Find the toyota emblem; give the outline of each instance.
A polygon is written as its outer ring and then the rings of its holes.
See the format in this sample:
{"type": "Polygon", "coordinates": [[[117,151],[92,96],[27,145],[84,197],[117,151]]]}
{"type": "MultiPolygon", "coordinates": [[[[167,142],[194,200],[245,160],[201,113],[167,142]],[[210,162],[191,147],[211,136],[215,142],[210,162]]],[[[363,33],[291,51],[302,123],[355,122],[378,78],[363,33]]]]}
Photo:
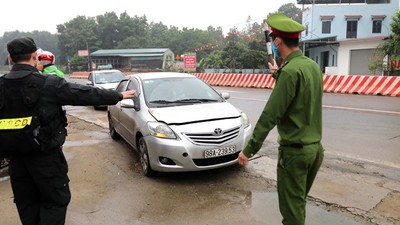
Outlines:
{"type": "Polygon", "coordinates": [[[223,132],[221,128],[217,128],[214,130],[214,134],[216,135],[220,135],[224,133],[223,132]]]}

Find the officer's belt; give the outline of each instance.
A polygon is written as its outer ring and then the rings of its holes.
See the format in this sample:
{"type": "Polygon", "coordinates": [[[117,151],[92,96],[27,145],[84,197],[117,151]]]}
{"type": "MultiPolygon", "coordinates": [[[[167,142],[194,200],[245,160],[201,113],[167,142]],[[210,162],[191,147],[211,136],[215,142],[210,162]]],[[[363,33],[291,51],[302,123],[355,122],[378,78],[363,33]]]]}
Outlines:
{"type": "Polygon", "coordinates": [[[307,144],[296,143],[290,144],[282,144],[279,146],[285,147],[300,148],[304,148],[302,147],[315,144],[319,144],[321,142],[317,141],[319,142],[315,142],[307,144]]]}

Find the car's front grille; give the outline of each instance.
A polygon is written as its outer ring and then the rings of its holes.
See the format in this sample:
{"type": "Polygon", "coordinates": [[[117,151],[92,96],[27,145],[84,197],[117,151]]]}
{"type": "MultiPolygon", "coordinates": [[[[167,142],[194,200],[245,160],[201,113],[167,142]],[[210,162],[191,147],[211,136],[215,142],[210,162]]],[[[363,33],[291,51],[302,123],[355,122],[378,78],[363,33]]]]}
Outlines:
{"type": "Polygon", "coordinates": [[[197,144],[208,145],[220,145],[232,140],[233,140],[239,136],[240,129],[240,125],[239,127],[235,127],[227,130],[222,130],[217,128],[214,132],[202,133],[185,133],[184,135],[190,139],[193,142],[197,144]]]}
{"type": "Polygon", "coordinates": [[[229,155],[222,156],[213,158],[195,159],[193,159],[193,163],[194,162],[196,166],[206,166],[215,165],[232,161],[238,158],[239,152],[236,152],[236,153],[229,155]]]}

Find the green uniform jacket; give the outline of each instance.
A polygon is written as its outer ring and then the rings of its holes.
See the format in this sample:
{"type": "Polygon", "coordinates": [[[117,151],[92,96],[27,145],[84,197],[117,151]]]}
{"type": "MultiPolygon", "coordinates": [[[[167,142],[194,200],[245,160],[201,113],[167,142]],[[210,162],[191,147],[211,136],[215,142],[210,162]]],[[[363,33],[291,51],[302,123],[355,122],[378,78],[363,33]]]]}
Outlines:
{"type": "Polygon", "coordinates": [[[248,158],[258,152],[271,129],[276,125],[279,133],[278,144],[283,145],[300,144],[305,145],[321,141],[322,135],[322,102],[323,86],[322,73],[318,65],[309,58],[304,56],[300,50],[293,52],[285,58],[285,63],[273,76],[276,80],[275,86],[267,103],[255,127],[251,138],[243,152],[248,158]]]}
{"type": "Polygon", "coordinates": [[[53,73],[62,78],[64,78],[64,73],[59,70],[58,69],[55,65],[52,65],[45,67],[43,71],[43,74],[49,74],[53,73]]]}

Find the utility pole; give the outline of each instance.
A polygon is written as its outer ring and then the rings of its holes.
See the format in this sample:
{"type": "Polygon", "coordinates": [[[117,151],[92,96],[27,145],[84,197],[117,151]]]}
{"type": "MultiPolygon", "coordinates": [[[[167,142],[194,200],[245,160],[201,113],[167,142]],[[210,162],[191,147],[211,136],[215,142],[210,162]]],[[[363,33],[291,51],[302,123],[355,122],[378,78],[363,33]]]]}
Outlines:
{"type": "Polygon", "coordinates": [[[88,43],[86,40],[86,46],[87,52],[88,56],[87,54],[88,58],[87,57],[88,60],[88,69],[89,73],[92,69],[91,67],[90,54],[88,43]]]}

